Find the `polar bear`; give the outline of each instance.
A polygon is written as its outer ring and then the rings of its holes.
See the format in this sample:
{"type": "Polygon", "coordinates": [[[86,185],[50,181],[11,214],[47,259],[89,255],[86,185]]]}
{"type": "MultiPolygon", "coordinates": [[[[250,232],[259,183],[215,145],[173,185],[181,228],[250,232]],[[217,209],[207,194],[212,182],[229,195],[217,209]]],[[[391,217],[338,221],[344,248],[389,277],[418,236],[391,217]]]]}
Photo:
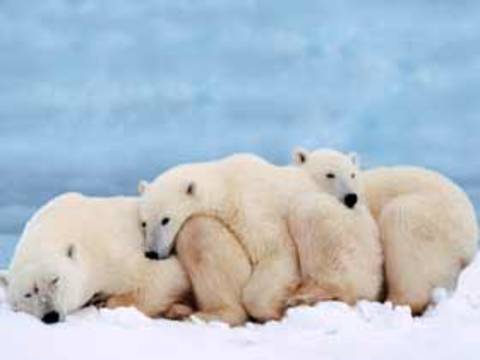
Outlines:
{"type": "MultiPolygon", "coordinates": [[[[141,196],[140,217],[145,230],[146,239],[145,244],[146,256],[153,258],[163,258],[169,256],[173,249],[179,250],[178,243],[178,234],[187,220],[194,216],[202,215],[211,217],[223,223],[240,243],[252,267],[252,272],[243,288],[241,302],[248,314],[257,320],[262,321],[280,319],[284,311],[286,300],[298,285],[299,277],[295,246],[289,234],[286,218],[290,202],[294,196],[307,191],[315,191],[317,187],[311,178],[299,169],[275,166],[253,155],[237,154],[218,161],[202,163],[182,165],[169,170],[159,176],[150,184],[144,181],[140,182],[139,189],[141,196]]],[[[223,259],[227,272],[229,263],[236,260],[227,254],[223,259]]],[[[228,310],[222,309],[223,314],[219,312],[210,315],[221,319],[228,310]]]]}
{"type": "Polygon", "coordinates": [[[431,302],[432,291],[439,287],[451,290],[455,289],[461,270],[471,262],[477,250],[478,238],[478,225],[474,208],[465,192],[449,179],[438,173],[424,168],[397,166],[367,170],[362,173],[362,184],[369,207],[380,228],[384,251],[388,299],[395,304],[410,305],[414,314],[421,314],[431,302]]]}
{"type": "Polygon", "coordinates": [[[159,262],[146,260],[141,250],[143,238],[141,227],[138,221],[138,200],[134,198],[92,198],[74,193],[67,193],[56,198],[38,212],[27,225],[15,253],[7,274],[2,276],[2,281],[7,287],[7,299],[14,309],[32,314],[48,324],[55,323],[64,319],[66,315],[80,308],[99,295],[120,295],[130,293],[135,299],[136,306],[147,315],[155,316],[167,313],[176,303],[181,301],[190,289],[189,281],[183,269],[175,257],[159,262]]]}
{"type": "MultiPolygon", "coordinates": [[[[358,202],[363,198],[380,229],[380,236],[384,257],[386,291],[388,300],[395,304],[410,306],[414,314],[421,314],[431,302],[432,291],[439,287],[454,290],[461,270],[470,263],[477,250],[478,234],[478,227],[474,208],[465,192],[450,180],[436,172],[421,168],[401,166],[371,169],[360,173],[352,170],[327,168],[323,164],[317,168],[311,158],[315,158],[315,152],[310,153],[302,148],[294,152],[294,162],[306,169],[325,187],[325,182],[330,183],[330,193],[334,195],[348,206],[346,192],[356,193],[358,202]],[[343,173],[344,178],[351,171],[350,180],[345,184],[335,184],[337,173],[343,173]]],[[[351,162],[358,162],[354,155],[351,162]]]]}
{"type": "Polygon", "coordinates": [[[315,193],[308,193],[301,195],[293,201],[289,221],[290,230],[297,246],[302,277],[302,285],[289,301],[290,304],[304,303],[311,304],[323,300],[337,299],[352,304],[361,299],[370,300],[378,300],[383,287],[383,257],[378,227],[363,199],[360,187],[359,171],[356,156],[344,154],[334,150],[326,149],[317,150],[310,153],[302,149],[294,151],[294,163],[314,179],[320,190],[315,193]]]}

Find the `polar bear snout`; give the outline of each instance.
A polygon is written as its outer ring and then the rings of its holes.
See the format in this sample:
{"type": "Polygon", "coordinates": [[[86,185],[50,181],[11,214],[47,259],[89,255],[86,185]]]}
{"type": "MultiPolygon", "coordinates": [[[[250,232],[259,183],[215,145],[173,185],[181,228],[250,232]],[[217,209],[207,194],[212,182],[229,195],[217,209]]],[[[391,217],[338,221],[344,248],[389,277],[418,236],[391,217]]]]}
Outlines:
{"type": "Polygon", "coordinates": [[[164,247],[160,246],[155,249],[147,249],[144,253],[144,255],[147,259],[156,261],[157,260],[161,260],[165,259],[174,254],[174,248],[170,247],[164,247]]]}
{"type": "Polygon", "coordinates": [[[146,237],[146,241],[144,247],[144,253],[145,257],[151,260],[160,260],[169,257],[171,254],[175,245],[175,229],[171,230],[170,224],[172,223],[171,218],[165,217],[155,226],[151,232],[147,233],[146,237]]]}
{"type": "Polygon", "coordinates": [[[56,311],[48,311],[41,319],[41,321],[46,324],[54,324],[60,322],[61,318],[60,314],[56,311]]]}
{"type": "Polygon", "coordinates": [[[151,251],[146,251],[144,254],[147,259],[154,260],[160,260],[160,256],[159,256],[158,252],[150,250],[151,251]]]}
{"type": "Polygon", "coordinates": [[[344,198],[344,203],[348,208],[353,209],[358,202],[358,195],[354,193],[348,193],[350,194],[346,194],[344,198]]]}

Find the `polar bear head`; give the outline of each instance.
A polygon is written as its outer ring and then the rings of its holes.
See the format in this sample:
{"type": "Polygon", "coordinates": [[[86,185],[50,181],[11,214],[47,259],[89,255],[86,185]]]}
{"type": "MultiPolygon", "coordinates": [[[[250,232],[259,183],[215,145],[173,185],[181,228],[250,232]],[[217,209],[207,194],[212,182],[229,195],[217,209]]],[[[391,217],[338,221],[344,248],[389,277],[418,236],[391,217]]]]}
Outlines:
{"type": "Polygon", "coordinates": [[[345,154],[334,150],[326,149],[320,149],[310,152],[301,148],[296,148],[293,153],[293,160],[295,164],[303,169],[312,176],[317,185],[324,191],[331,194],[344,204],[349,208],[354,208],[359,201],[361,185],[359,179],[359,171],[358,158],[356,154],[345,154]]]}
{"type": "Polygon", "coordinates": [[[210,214],[221,207],[224,197],[224,187],[220,176],[215,176],[215,170],[211,164],[192,164],[180,166],[172,169],[161,175],[150,184],[144,181],[140,182],[138,190],[141,196],[140,205],[140,221],[145,237],[145,257],[156,260],[168,257],[174,248],[176,238],[184,223],[191,217],[198,214],[210,214]]]}
{"type": "Polygon", "coordinates": [[[82,258],[81,250],[76,241],[79,235],[73,233],[72,221],[66,220],[73,215],[66,210],[65,204],[73,202],[77,195],[64,195],[40,210],[28,224],[18,245],[9,270],[0,275],[0,283],[6,288],[7,300],[14,310],[25,312],[34,315],[46,323],[50,324],[62,321],[68,313],[79,308],[88,301],[92,295],[85,292],[85,286],[89,274],[82,258]]]}
{"type": "Polygon", "coordinates": [[[3,275],[3,282],[7,290],[7,300],[14,310],[28,313],[40,319],[45,323],[50,324],[56,323],[63,320],[68,313],[79,308],[87,302],[83,300],[79,301],[79,295],[82,291],[82,285],[85,281],[85,277],[83,273],[77,269],[74,260],[64,259],[60,256],[54,260],[44,262],[40,261],[25,265],[22,269],[11,271],[3,275]]]}

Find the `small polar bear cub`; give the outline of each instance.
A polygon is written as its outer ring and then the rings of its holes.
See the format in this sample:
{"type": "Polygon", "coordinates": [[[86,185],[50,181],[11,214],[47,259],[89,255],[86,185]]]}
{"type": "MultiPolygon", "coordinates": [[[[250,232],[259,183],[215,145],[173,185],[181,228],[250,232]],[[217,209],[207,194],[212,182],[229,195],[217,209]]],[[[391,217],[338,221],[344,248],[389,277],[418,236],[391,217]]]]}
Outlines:
{"type": "Polygon", "coordinates": [[[311,304],[325,300],[338,300],[353,304],[361,299],[370,300],[378,300],[382,293],[383,273],[383,258],[378,227],[368,208],[363,202],[357,156],[350,154],[345,154],[332,150],[317,150],[310,153],[305,150],[299,149],[294,152],[294,162],[312,178],[318,187],[318,192],[307,192],[297,197],[291,204],[289,219],[289,228],[298,251],[302,281],[300,286],[288,301],[288,305],[311,304]]]}
{"type": "Polygon", "coordinates": [[[302,148],[296,148],[293,153],[293,160],[295,165],[300,167],[313,177],[316,184],[321,188],[323,192],[329,193],[335,197],[352,210],[359,201],[360,188],[359,173],[359,163],[357,155],[353,153],[346,155],[337,151],[329,149],[320,149],[310,152],[302,148]]]}

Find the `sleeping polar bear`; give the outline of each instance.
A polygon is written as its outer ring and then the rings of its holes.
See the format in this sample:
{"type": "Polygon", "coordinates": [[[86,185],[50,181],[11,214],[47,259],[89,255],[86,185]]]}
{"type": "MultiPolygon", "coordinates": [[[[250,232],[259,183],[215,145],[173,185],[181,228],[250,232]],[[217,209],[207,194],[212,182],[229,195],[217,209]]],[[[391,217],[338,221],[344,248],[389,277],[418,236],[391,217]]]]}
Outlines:
{"type": "Polygon", "coordinates": [[[190,289],[190,284],[181,266],[175,257],[159,262],[146,260],[141,250],[143,237],[138,218],[138,201],[134,198],[92,198],[73,193],[59,196],[41,209],[28,224],[18,245],[8,273],[1,276],[2,282],[7,288],[7,300],[15,310],[27,312],[37,317],[46,323],[55,323],[64,319],[66,315],[82,307],[98,294],[111,295],[133,294],[135,305],[147,315],[154,316],[168,313],[177,302],[181,301],[190,289]]]}

